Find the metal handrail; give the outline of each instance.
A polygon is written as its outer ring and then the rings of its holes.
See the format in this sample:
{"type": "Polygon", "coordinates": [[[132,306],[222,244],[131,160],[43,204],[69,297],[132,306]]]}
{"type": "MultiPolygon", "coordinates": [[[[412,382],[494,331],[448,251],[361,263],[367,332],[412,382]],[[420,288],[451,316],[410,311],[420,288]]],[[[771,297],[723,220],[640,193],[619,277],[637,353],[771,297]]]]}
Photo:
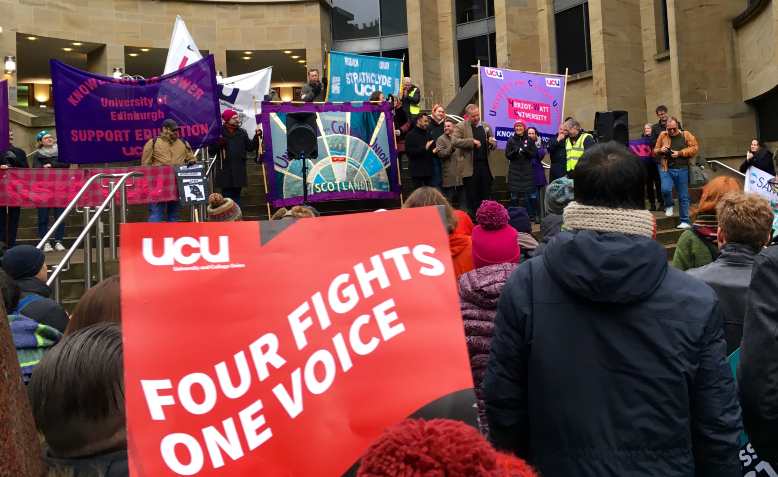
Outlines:
{"type": "Polygon", "coordinates": [[[707,165],[708,164],[713,166],[710,167],[714,170],[715,170],[716,165],[721,166],[730,171],[739,175],[744,178],[747,176],[743,173],[733,168],[732,167],[717,160],[706,160],[707,165]]]}
{"type": "Polygon", "coordinates": [[[37,245],[36,248],[41,249],[48,241],[55,232],[58,227],[66,220],[69,213],[76,208],[79,201],[93,183],[99,179],[109,177],[107,178],[114,177],[115,178],[122,177],[123,174],[98,173],[91,177],[86,182],[57,219],[37,245]]]}
{"type": "MultiPolygon", "coordinates": [[[[143,174],[136,171],[120,174],[112,174],[119,177],[118,181],[108,193],[105,199],[88,222],[77,238],[57,265],[49,276],[46,283],[49,286],[59,279],[60,272],[65,268],[76,251],[84,241],[96,223],[102,219],[101,215],[108,206],[114,199],[117,192],[124,187],[125,182],[131,177],[142,176],[143,174]]],[[[98,243],[97,247],[104,247],[103,243],[98,243]]],[[[90,244],[85,244],[85,250],[92,245],[90,244]]],[[[85,288],[90,288],[89,282],[85,288]]]]}

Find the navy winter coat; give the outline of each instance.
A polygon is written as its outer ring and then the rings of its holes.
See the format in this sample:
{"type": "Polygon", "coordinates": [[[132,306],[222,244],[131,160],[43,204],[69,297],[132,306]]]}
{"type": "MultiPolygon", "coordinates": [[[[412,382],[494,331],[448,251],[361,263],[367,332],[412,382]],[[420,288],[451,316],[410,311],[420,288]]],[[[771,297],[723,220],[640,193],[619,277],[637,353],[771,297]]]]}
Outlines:
{"type": "Polygon", "coordinates": [[[500,301],[488,367],[483,386],[491,437],[496,446],[527,458],[544,477],[703,476],[741,477],[738,440],[742,426],[735,382],[726,359],[722,323],[715,292],[705,284],[668,266],[663,246],[648,238],[590,231],[562,232],[548,244],[544,254],[521,264],[505,286],[500,301]]]}

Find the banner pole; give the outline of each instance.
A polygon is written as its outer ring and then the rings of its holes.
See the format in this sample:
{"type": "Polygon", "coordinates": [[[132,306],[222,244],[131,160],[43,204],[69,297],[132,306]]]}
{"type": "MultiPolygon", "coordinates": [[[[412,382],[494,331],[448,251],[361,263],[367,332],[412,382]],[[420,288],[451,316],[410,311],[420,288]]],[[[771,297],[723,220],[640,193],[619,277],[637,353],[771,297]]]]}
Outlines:
{"type": "Polygon", "coordinates": [[[478,87],[478,100],[479,112],[480,110],[482,115],[483,113],[482,102],[482,95],[481,86],[482,88],[481,79],[481,65],[480,58],[477,63],[478,87]]]}
{"type": "MultiPolygon", "coordinates": [[[[266,170],[263,158],[263,146],[264,138],[263,136],[259,143],[257,152],[260,166],[261,166],[262,170],[263,183],[266,196],[266,205],[268,217],[267,221],[270,220],[272,215],[271,212],[271,207],[269,203],[269,197],[268,184],[267,179],[266,170]]],[[[256,97],[253,96],[253,103],[255,118],[258,112],[257,103],[256,97]]]]}
{"type": "Polygon", "coordinates": [[[560,125],[565,122],[564,121],[565,117],[566,97],[566,92],[568,80],[568,68],[566,68],[564,78],[565,76],[565,85],[563,91],[563,97],[561,113],[560,118],[562,122],[560,125]]]}

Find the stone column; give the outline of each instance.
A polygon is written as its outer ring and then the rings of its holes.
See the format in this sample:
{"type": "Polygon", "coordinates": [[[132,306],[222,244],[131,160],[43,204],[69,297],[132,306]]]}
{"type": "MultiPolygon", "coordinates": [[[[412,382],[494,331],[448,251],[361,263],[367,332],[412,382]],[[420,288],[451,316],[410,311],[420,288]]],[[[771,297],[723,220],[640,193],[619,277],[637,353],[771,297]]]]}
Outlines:
{"type": "Polygon", "coordinates": [[[544,4],[544,0],[495,0],[496,43],[497,59],[497,66],[504,68],[517,69],[529,71],[541,71],[541,65],[539,48],[538,1],[544,4]]]}
{"type": "Polygon", "coordinates": [[[536,14],[537,26],[539,63],[540,71],[544,72],[557,73],[557,60],[553,0],[536,0],[537,4],[537,10],[536,14]]]}
{"type": "MultiPolygon", "coordinates": [[[[12,29],[3,28],[3,32],[0,35],[0,61],[4,62],[5,56],[16,56],[16,31],[12,29]]],[[[3,74],[2,78],[8,81],[8,91],[9,105],[14,106],[17,104],[17,71],[10,75],[5,73],[3,69],[2,75],[3,74]]],[[[17,69],[18,67],[18,56],[17,58],[17,69]]]]}
{"type": "Polygon", "coordinates": [[[589,0],[590,33],[592,53],[593,88],[594,100],[598,110],[627,110],[630,118],[630,132],[633,137],[642,129],[643,120],[646,116],[643,53],[643,46],[641,33],[640,0],[589,0]]]}
{"type": "Polygon", "coordinates": [[[87,70],[99,74],[111,76],[115,67],[119,67],[125,70],[125,62],[124,49],[123,45],[111,44],[107,44],[102,47],[92,52],[87,55],[87,70]]]}
{"type": "Polygon", "coordinates": [[[753,112],[742,100],[742,91],[738,74],[732,19],[744,11],[746,2],[734,2],[730,0],[668,0],[668,8],[673,85],[676,91],[683,126],[697,136],[700,143],[700,157],[712,159],[742,156],[748,142],[756,133],[756,123],[753,112]]]}
{"type": "Polygon", "coordinates": [[[447,105],[456,95],[459,90],[458,65],[458,55],[456,35],[456,21],[454,0],[437,0],[438,51],[437,52],[439,60],[441,104],[447,105]]]}
{"type": "Polygon", "coordinates": [[[438,17],[438,5],[436,1],[424,0],[407,0],[407,13],[410,75],[415,85],[419,87],[422,93],[422,108],[431,108],[434,104],[443,102],[443,95],[441,89],[441,70],[442,64],[440,56],[439,24],[433,20],[438,17]]]}

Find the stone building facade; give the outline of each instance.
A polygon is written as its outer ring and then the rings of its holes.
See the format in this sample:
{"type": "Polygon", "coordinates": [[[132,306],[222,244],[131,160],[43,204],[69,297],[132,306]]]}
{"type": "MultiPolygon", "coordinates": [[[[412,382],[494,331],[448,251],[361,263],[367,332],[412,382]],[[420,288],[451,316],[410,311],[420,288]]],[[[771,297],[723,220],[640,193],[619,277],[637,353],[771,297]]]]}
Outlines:
{"type": "MultiPolygon", "coordinates": [[[[217,68],[228,73],[228,50],[280,51],[289,50],[304,51],[307,67],[321,68],[330,48],[385,54],[391,48],[401,48],[415,83],[423,90],[427,108],[434,103],[449,104],[472,72],[467,63],[479,60],[493,66],[555,73],[572,64],[567,93],[566,114],[579,118],[585,128],[592,128],[595,111],[628,110],[632,135],[636,135],[645,121],[653,122],[655,105],[663,104],[700,138],[702,155],[707,158],[741,158],[751,137],[778,142],[776,104],[778,100],[778,1],[766,0],[227,0],[196,1],[148,0],[0,0],[1,12],[0,55],[15,57],[25,34],[103,45],[86,55],[86,67],[92,71],[110,74],[113,68],[126,66],[127,47],[167,48],[175,15],[182,15],[200,48],[214,54],[217,68]],[[353,31],[343,38],[337,22],[346,22],[353,31]],[[392,15],[400,10],[405,17],[402,27],[392,15]],[[370,13],[372,3],[379,13],[370,13]]],[[[11,114],[21,124],[27,119],[11,114]]]]}

